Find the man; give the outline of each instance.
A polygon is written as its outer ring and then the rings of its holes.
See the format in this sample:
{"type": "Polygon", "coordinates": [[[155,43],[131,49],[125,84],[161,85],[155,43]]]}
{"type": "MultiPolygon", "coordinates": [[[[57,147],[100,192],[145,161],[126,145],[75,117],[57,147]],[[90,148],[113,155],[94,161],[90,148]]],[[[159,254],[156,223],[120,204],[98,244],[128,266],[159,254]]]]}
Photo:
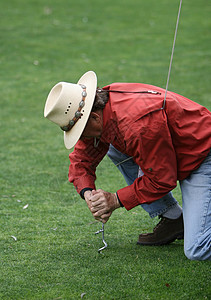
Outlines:
{"type": "Polygon", "coordinates": [[[138,244],[145,245],[163,245],[183,237],[183,218],[184,220],[184,248],[186,256],[193,260],[211,260],[211,160],[211,113],[205,108],[180,95],[171,92],[167,93],[166,103],[164,103],[165,90],[154,86],[137,83],[114,83],[98,90],[95,72],[89,71],[82,76],[77,84],[65,83],[58,83],[51,91],[46,102],[44,116],[61,127],[64,132],[64,141],[66,148],[70,149],[75,146],[74,150],[70,155],[69,181],[73,183],[81,197],[85,199],[90,211],[97,220],[107,222],[113,211],[122,206],[129,210],[140,204],[152,216],[161,215],[161,221],[155,228],[152,234],[140,234],[138,244]],[[120,169],[129,185],[119,190],[115,193],[95,189],[96,167],[107,153],[114,162],[119,164],[120,169]],[[170,192],[177,186],[177,179],[180,183],[183,200],[183,215],[180,207],[170,192]]]}

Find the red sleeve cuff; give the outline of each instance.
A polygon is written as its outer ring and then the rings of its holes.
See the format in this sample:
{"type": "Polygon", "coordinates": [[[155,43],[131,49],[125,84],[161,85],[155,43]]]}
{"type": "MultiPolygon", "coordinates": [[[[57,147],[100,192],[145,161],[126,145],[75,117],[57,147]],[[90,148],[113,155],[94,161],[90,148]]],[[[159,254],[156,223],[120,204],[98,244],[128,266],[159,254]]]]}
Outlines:
{"type": "Polygon", "coordinates": [[[134,196],[133,188],[131,186],[127,186],[127,187],[121,189],[117,191],[118,196],[119,200],[126,209],[129,210],[135,207],[140,204],[135,195],[134,196]]]}

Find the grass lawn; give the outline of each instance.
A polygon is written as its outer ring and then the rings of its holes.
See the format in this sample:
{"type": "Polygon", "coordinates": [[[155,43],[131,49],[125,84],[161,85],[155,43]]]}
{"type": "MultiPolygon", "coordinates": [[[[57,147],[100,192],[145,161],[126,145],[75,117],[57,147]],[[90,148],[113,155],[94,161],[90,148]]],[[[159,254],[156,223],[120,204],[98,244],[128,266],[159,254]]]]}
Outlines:
{"type": "MultiPolygon", "coordinates": [[[[154,84],[165,88],[179,1],[131,0],[101,1],[69,0],[13,0],[5,1],[1,0],[0,19],[0,84],[1,96],[0,125],[0,155],[1,161],[0,178],[0,299],[55,299],[167,299],[211,299],[211,281],[210,262],[189,261],[183,254],[183,241],[177,241],[169,246],[155,247],[138,247],[136,243],[139,233],[150,231],[159,220],[150,218],[139,206],[128,212],[124,209],[116,210],[105,227],[105,239],[109,246],[101,255],[96,251],[103,246],[101,236],[93,234],[102,227],[93,219],[84,202],[67,179],[69,161],[68,156],[69,151],[64,148],[62,132],[43,117],[43,110],[47,95],[52,87],[59,81],[76,82],[85,71],[94,70],[97,74],[100,87],[115,81],[140,82],[154,84]]],[[[211,109],[211,87],[210,83],[211,63],[211,6],[208,0],[183,2],[169,89],[185,96],[211,109]]],[[[106,156],[97,170],[97,187],[113,192],[125,185],[124,180],[106,156]]],[[[176,188],[174,193],[181,204],[180,189],[176,188]]]]}

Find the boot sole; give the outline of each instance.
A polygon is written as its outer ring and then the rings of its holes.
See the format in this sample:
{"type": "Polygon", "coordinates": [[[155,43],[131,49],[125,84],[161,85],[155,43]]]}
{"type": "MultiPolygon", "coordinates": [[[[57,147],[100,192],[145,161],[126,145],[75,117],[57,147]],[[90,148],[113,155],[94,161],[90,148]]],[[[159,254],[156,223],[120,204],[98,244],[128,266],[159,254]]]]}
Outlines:
{"type": "Polygon", "coordinates": [[[167,245],[175,241],[176,240],[180,240],[184,239],[184,233],[182,233],[180,234],[178,236],[178,234],[170,239],[170,240],[163,241],[157,242],[139,242],[138,240],[137,244],[139,245],[150,246],[156,246],[167,245]]]}

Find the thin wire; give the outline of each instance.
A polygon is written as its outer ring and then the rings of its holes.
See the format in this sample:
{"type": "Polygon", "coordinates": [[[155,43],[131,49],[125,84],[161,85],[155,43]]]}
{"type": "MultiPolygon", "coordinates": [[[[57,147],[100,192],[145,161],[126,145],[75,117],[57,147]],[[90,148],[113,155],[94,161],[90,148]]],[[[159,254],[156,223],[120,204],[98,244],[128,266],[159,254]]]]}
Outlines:
{"type": "Polygon", "coordinates": [[[171,70],[172,63],[174,52],[176,39],[178,27],[180,16],[182,1],[183,0],[180,0],[179,10],[178,13],[176,27],[175,31],[173,44],[172,51],[171,55],[169,68],[167,80],[165,94],[164,99],[163,108],[163,110],[165,106],[167,93],[169,81],[171,70]]]}
{"type": "Polygon", "coordinates": [[[123,163],[132,159],[134,158],[132,157],[128,157],[130,158],[125,159],[122,161],[114,165],[117,167],[123,163]]]}
{"type": "MultiPolygon", "coordinates": [[[[178,13],[176,25],[176,27],[175,31],[173,44],[172,49],[170,61],[168,73],[166,87],[164,99],[163,105],[162,109],[166,108],[165,107],[167,93],[169,81],[171,70],[173,58],[174,53],[175,45],[177,34],[178,27],[180,16],[182,1],[183,0],[180,0],[180,3],[178,13]]],[[[115,166],[117,166],[117,167],[123,163],[128,161],[129,160],[133,158],[134,157],[130,157],[116,164],[115,166]]],[[[153,92],[151,91],[143,91],[147,93],[148,92],[153,92]]]]}

